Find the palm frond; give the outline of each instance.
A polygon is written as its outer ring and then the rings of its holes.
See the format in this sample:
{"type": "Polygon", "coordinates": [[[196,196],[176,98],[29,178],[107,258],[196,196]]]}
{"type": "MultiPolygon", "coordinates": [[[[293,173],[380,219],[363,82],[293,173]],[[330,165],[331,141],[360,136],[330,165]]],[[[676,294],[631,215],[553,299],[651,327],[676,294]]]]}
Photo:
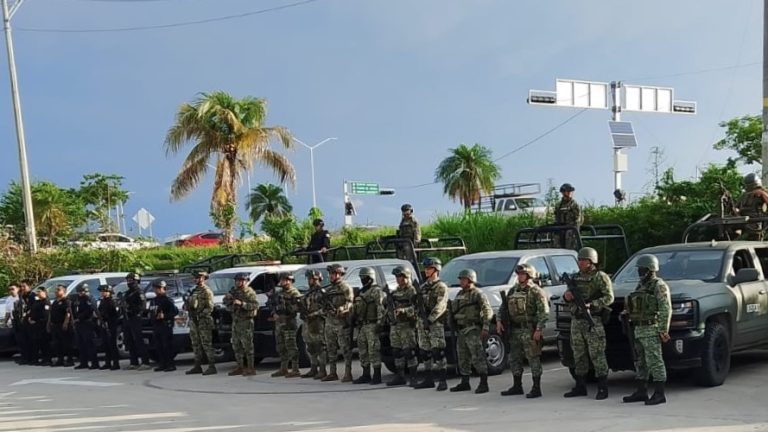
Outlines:
{"type": "Polygon", "coordinates": [[[171,200],[173,201],[182,199],[192,190],[196,187],[201,179],[207,171],[208,157],[192,158],[188,156],[176,178],[174,180],[171,187],[171,200]]]}

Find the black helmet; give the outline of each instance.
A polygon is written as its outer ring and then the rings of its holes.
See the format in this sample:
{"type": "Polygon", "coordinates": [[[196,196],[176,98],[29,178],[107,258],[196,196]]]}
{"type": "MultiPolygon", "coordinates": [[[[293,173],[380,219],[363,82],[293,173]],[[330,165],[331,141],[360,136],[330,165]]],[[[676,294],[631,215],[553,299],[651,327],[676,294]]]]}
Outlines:
{"type": "Polygon", "coordinates": [[[413,210],[413,208],[411,204],[406,203],[401,206],[401,212],[412,212],[413,210]]]}
{"type": "Polygon", "coordinates": [[[152,282],[152,287],[155,288],[165,288],[167,285],[166,281],[162,279],[158,279],[152,282]]]}
{"type": "Polygon", "coordinates": [[[559,189],[561,193],[566,192],[571,192],[575,191],[575,188],[569,183],[565,183],[561,185],[560,189],[559,189]]]}
{"type": "Polygon", "coordinates": [[[327,271],[331,274],[336,273],[344,274],[346,273],[346,269],[340,264],[332,264],[327,267],[327,271]]]}
{"type": "Polygon", "coordinates": [[[250,278],[248,273],[240,272],[241,273],[236,273],[234,277],[234,280],[244,280],[248,281],[250,278]]]}
{"type": "Polygon", "coordinates": [[[141,276],[134,272],[129,272],[125,277],[126,280],[132,279],[140,282],[141,276]]]}
{"type": "Polygon", "coordinates": [[[319,270],[315,269],[312,269],[305,271],[305,276],[307,279],[314,278],[318,278],[316,279],[321,280],[323,279],[322,274],[319,270]]]}
{"type": "Polygon", "coordinates": [[[324,222],[323,219],[317,218],[318,219],[314,219],[312,223],[314,227],[320,226],[324,226],[324,222]]]}
{"type": "Polygon", "coordinates": [[[89,290],[89,289],[88,285],[84,283],[76,288],[76,292],[80,293],[83,292],[88,292],[89,290]]]}
{"type": "Polygon", "coordinates": [[[114,293],[113,288],[109,285],[101,285],[98,287],[98,291],[101,292],[105,292],[114,293]]]}

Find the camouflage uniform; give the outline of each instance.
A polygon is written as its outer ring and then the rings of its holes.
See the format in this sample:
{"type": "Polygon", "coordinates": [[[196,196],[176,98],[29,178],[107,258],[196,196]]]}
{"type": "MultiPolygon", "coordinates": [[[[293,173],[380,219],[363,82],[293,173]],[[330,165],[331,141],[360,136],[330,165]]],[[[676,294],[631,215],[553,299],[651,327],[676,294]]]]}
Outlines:
{"type": "Polygon", "coordinates": [[[291,284],[288,288],[283,288],[278,297],[278,303],[276,307],[277,317],[275,323],[276,348],[281,360],[281,368],[282,374],[275,376],[288,375],[289,362],[293,368],[292,376],[298,376],[298,351],[296,339],[297,327],[296,315],[298,312],[298,301],[301,295],[299,291],[291,284]]]}
{"type": "Polygon", "coordinates": [[[354,314],[358,329],[357,343],[361,365],[365,370],[371,366],[375,369],[381,367],[381,348],[379,334],[378,330],[383,322],[385,312],[383,302],[383,296],[382,289],[374,283],[368,286],[364,286],[354,301],[354,314]]]}
{"type": "Polygon", "coordinates": [[[347,317],[350,312],[353,300],[353,289],[345,282],[340,280],[331,285],[325,293],[332,307],[326,312],[325,327],[325,337],[330,373],[325,379],[327,381],[338,379],[336,361],[337,356],[340,350],[344,358],[345,366],[345,371],[351,371],[352,357],[352,349],[350,345],[350,329],[347,324],[347,317]]]}
{"type": "Polygon", "coordinates": [[[410,281],[410,274],[408,273],[407,281],[405,285],[397,287],[391,294],[395,309],[394,313],[395,323],[390,330],[390,343],[398,376],[394,380],[389,382],[388,385],[399,385],[404,382],[405,367],[407,365],[411,374],[411,381],[415,380],[415,375],[418,364],[415,354],[417,347],[415,328],[417,317],[414,300],[417,293],[410,281]]]}
{"type": "Polygon", "coordinates": [[[216,374],[214,353],[212,341],[212,334],[214,326],[214,321],[212,315],[214,304],[213,292],[206,284],[202,284],[195,287],[186,301],[184,307],[187,311],[191,322],[190,327],[190,337],[195,359],[193,369],[187,372],[188,374],[199,373],[203,373],[201,366],[206,360],[209,366],[204,374],[216,374]]]}
{"type": "Polygon", "coordinates": [[[457,347],[460,372],[462,376],[470,376],[472,365],[480,376],[488,374],[486,355],[480,331],[489,331],[489,322],[493,313],[486,295],[473,284],[470,288],[461,290],[452,303],[452,308],[451,312],[458,327],[458,338],[457,347]]]}
{"type": "Polygon", "coordinates": [[[325,326],[325,319],[323,315],[323,297],[324,293],[320,284],[309,286],[308,292],[301,298],[302,306],[302,318],[304,322],[302,329],[302,333],[310,359],[311,371],[307,374],[302,377],[310,377],[320,379],[326,377],[326,352],[324,328],[325,326]]]}
{"type": "MultiPolygon", "coordinates": [[[[572,198],[563,197],[554,209],[555,222],[557,225],[574,226],[578,230],[583,222],[583,217],[578,203],[572,198]]],[[[577,248],[576,233],[570,230],[554,237],[555,243],[555,247],[562,247],[575,250],[577,248]]]]}
{"type": "Polygon", "coordinates": [[[254,363],[254,347],[253,342],[254,318],[257,314],[259,305],[256,293],[251,287],[246,285],[242,289],[235,287],[224,299],[224,304],[230,312],[232,317],[232,324],[231,343],[238,367],[229,375],[238,375],[238,369],[241,375],[247,376],[255,374],[254,363]],[[234,300],[239,300],[242,304],[234,305],[234,300]]]}
{"type": "MultiPolygon", "coordinates": [[[[403,217],[399,225],[398,234],[399,238],[411,240],[414,246],[421,240],[421,231],[419,223],[415,216],[411,214],[409,218],[403,217]]],[[[406,245],[399,245],[397,252],[397,258],[407,260],[413,262],[415,266],[417,258],[413,249],[412,249],[410,244],[406,245]]]]}
{"type": "MultiPolygon", "coordinates": [[[[763,199],[763,194],[767,193],[761,186],[755,184],[747,186],[747,190],[741,195],[737,203],[740,216],[761,217],[766,216],[766,205],[763,199]]],[[[762,222],[756,222],[754,223],[748,223],[745,227],[745,236],[746,240],[763,241],[763,226],[762,222]]]]}
{"type": "Polygon", "coordinates": [[[501,321],[509,323],[511,328],[506,329],[509,339],[510,350],[509,359],[510,368],[514,377],[520,377],[523,373],[523,358],[527,359],[531,369],[531,373],[534,378],[541,376],[543,371],[541,361],[541,345],[532,339],[533,333],[537,329],[543,331],[548,319],[549,307],[545,291],[530,278],[524,284],[516,283],[506,294],[507,304],[500,307],[499,312],[501,321]]]}
{"type": "Polygon", "coordinates": [[[438,370],[442,381],[447,365],[445,354],[446,343],[444,327],[448,298],[448,286],[442,281],[437,279],[425,283],[420,287],[419,294],[427,311],[429,324],[426,329],[423,320],[418,320],[417,324],[418,344],[426,372],[438,370]]]}

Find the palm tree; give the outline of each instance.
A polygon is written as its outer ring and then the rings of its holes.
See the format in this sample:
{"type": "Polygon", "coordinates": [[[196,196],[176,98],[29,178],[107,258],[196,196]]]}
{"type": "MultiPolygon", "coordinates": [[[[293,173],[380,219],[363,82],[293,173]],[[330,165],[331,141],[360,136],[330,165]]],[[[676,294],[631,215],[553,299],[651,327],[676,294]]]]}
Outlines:
{"type": "Polygon", "coordinates": [[[492,151],[486,147],[476,143],[471,148],[461,143],[457,148],[449,149],[450,155],[441,162],[435,172],[435,181],[444,183],[444,194],[448,195],[454,201],[458,200],[463,206],[465,211],[469,211],[472,205],[480,200],[481,193],[491,193],[497,180],[501,179],[500,168],[492,159],[492,151]]]}
{"type": "Polygon", "coordinates": [[[252,189],[247,199],[246,208],[249,212],[249,216],[254,223],[263,217],[274,216],[285,216],[290,215],[293,209],[287,198],[283,193],[283,189],[277,185],[271,184],[261,184],[252,189]]]}
{"type": "Polygon", "coordinates": [[[178,153],[184,145],[191,142],[193,145],[171,187],[171,200],[179,200],[195,189],[206,173],[210,163],[215,159],[215,170],[214,185],[211,202],[211,215],[216,226],[225,231],[224,242],[229,243],[233,241],[237,204],[236,184],[242,173],[251,170],[256,163],[271,169],[282,183],[288,182],[295,184],[295,169],[286,157],[270,148],[270,140],[276,137],[285,149],[293,149],[293,140],[289,131],[282,126],[265,126],[266,100],[249,97],[236,99],[221,90],[209,94],[203,93],[194,102],[183,104],[179,109],[173,126],[169,129],[165,141],[166,156],[178,153]]]}

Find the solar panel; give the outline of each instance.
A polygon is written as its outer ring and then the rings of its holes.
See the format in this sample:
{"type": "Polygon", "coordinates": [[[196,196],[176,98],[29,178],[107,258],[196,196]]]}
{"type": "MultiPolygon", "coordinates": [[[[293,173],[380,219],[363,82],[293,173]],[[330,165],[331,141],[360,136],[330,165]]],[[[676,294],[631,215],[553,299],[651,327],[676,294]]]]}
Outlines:
{"type": "Polygon", "coordinates": [[[627,147],[637,147],[637,142],[631,122],[617,121],[609,121],[609,129],[611,133],[611,137],[614,147],[620,148],[627,147]]]}
{"type": "Polygon", "coordinates": [[[624,134],[634,134],[633,128],[631,122],[625,121],[609,121],[609,128],[611,133],[624,134]]]}

